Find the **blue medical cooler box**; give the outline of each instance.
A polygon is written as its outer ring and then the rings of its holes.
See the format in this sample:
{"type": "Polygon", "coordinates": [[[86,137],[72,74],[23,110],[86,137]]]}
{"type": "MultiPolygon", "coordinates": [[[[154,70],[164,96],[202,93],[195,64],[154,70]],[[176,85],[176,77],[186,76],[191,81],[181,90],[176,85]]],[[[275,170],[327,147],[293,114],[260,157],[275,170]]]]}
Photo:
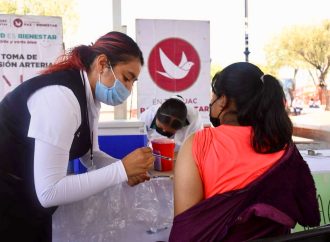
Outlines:
{"type": "Polygon", "coordinates": [[[146,128],[144,122],[140,121],[126,120],[116,120],[108,122],[100,122],[98,132],[98,140],[100,149],[115,158],[121,159],[134,150],[138,148],[143,147],[147,145],[147,137],[146,128]]]}
{"type": "MultiPolygon", "coordinates": [[[[147,137],[146,128],[144,122],[140,121],[122,120],[116,120],[108,122],[99,122],[98,135],[99,148],[111,156],[116,158],[121,159],[131,152],[136,149],[147,145],[147,137]]],[[[80,174],[85,172],[88,170],[82,164],[78,158],[74,160],[69,162],[69,166],[68,169],[69,173],[80,174]]]]}

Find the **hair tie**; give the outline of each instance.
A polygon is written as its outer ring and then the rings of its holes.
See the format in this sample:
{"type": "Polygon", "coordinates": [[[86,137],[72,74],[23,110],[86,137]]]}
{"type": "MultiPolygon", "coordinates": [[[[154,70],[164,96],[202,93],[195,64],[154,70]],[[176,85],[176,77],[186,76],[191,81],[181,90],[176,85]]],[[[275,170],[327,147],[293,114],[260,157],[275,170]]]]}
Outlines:
{"type": "Polygon", "coordinates": [[[264,83],[264,79],[265,75],[264,73],[260,78],[262,82],[263,83],[264,83]]]}

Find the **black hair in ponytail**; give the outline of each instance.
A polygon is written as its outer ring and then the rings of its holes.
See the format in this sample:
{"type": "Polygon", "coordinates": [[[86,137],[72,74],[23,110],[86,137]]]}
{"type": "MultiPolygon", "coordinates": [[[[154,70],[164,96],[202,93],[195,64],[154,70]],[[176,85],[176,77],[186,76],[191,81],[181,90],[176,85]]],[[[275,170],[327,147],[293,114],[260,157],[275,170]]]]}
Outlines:
{"type": "Polygon", "coordinates": [[[253,130],[251,141],[254,150],[259,153],[272,153],[282,149],[292,142],[292,123],[285,109],[285,96],[281,85],[277,79],[270,75],[266,75],[256,66],[250,63],[244,62],[239,62],[230,65],[215,75],[212,81],[212,88],[217,96],[225,95],[231,100],[235,102],[237,109],[237,117],[238,121],[241,126],[252,126],[253,130]]]}

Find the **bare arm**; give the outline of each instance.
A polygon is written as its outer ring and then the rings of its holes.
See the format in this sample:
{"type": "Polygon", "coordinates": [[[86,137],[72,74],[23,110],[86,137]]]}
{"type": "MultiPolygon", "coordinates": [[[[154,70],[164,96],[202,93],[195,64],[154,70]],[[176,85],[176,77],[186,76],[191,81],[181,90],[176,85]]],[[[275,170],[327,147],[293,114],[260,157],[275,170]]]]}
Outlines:
{"type": "Polygon", "coordinates": [[[203,186],[202,181],[199,174],[198,169],[195,163],[192,152],[192,147],[194,135],[191,135],[184,143],[179,151],[175,166],[174,173],[174,214],[175,216],[183,212],[194,205],[203,200],[203,186]]]}

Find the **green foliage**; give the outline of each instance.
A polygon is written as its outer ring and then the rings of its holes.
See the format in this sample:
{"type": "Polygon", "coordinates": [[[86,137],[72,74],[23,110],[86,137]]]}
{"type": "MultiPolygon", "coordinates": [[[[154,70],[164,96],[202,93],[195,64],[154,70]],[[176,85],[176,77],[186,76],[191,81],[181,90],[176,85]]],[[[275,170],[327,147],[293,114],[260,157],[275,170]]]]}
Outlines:
{"type": "Polygon", "coordinates": [[[0,5],[0,13],[11,14],[15,14],[15,13],[17,10],[17,6],[16,2],[8,0],[2,0],[1,4],[0,5]]]}
{"type": "Polygon", "coordinates": [[[79,16],[75,10],[76,8],[76,0],[27,0],[29,1],[23,0],[15,0],[17,1],[9,0],[1,0],[0,9],[0,13],[5,14],[29,15],[52,16],[57,16],[62,17],[63,29],[64,35],[71,34],[76,32],[79,21],[79,16]]]}
{"type": "Polygon", "coordinates": [[[330,67],[330,20],[326,20],[322,23],[317,25],[307,25],[295,26],[285,29],[277,36],[265,47],[266,53],[266,59],[268,64],[271,68],[278,69],[285,66],[291,67],[298,71],[298,69],[306,69],[311,73],[315,71],[318,77],[318,86],[321,88],[322,94],[325,98],[326,102],[326,110],[330,110],[330,97],[327,88],[326,80],[330,67]]]}
{"type": "Polygon", "coordinates": [[[266,55],[267,65],[275,69],[279,69],[280,67],[287,66],[297,69],[301,68],[312,69],[316,69],[319,74],[319,78],[320,82],[324,82],[330,66],[330,20],[328,20],[319,25],[294,26],[283,30],[281,34],[272,39],[272,41],[265,47],[266,55]]]}
{"type": "Polygon", "coordinates": [[[275,76],[273,77],[277,77],[278,73],[278,69],[273,67],[273,66],[268,65],[256,64],[265,74],[269,74],[275,76]]]}
{"type": "Polygon", "coordinates": [[[212,79],[214,75],[218,72],[222,70],[221,66],[219,65],[221,64],[218,64],[214,63],[216,64],[211,64],[211,79],[212,79]]]}

